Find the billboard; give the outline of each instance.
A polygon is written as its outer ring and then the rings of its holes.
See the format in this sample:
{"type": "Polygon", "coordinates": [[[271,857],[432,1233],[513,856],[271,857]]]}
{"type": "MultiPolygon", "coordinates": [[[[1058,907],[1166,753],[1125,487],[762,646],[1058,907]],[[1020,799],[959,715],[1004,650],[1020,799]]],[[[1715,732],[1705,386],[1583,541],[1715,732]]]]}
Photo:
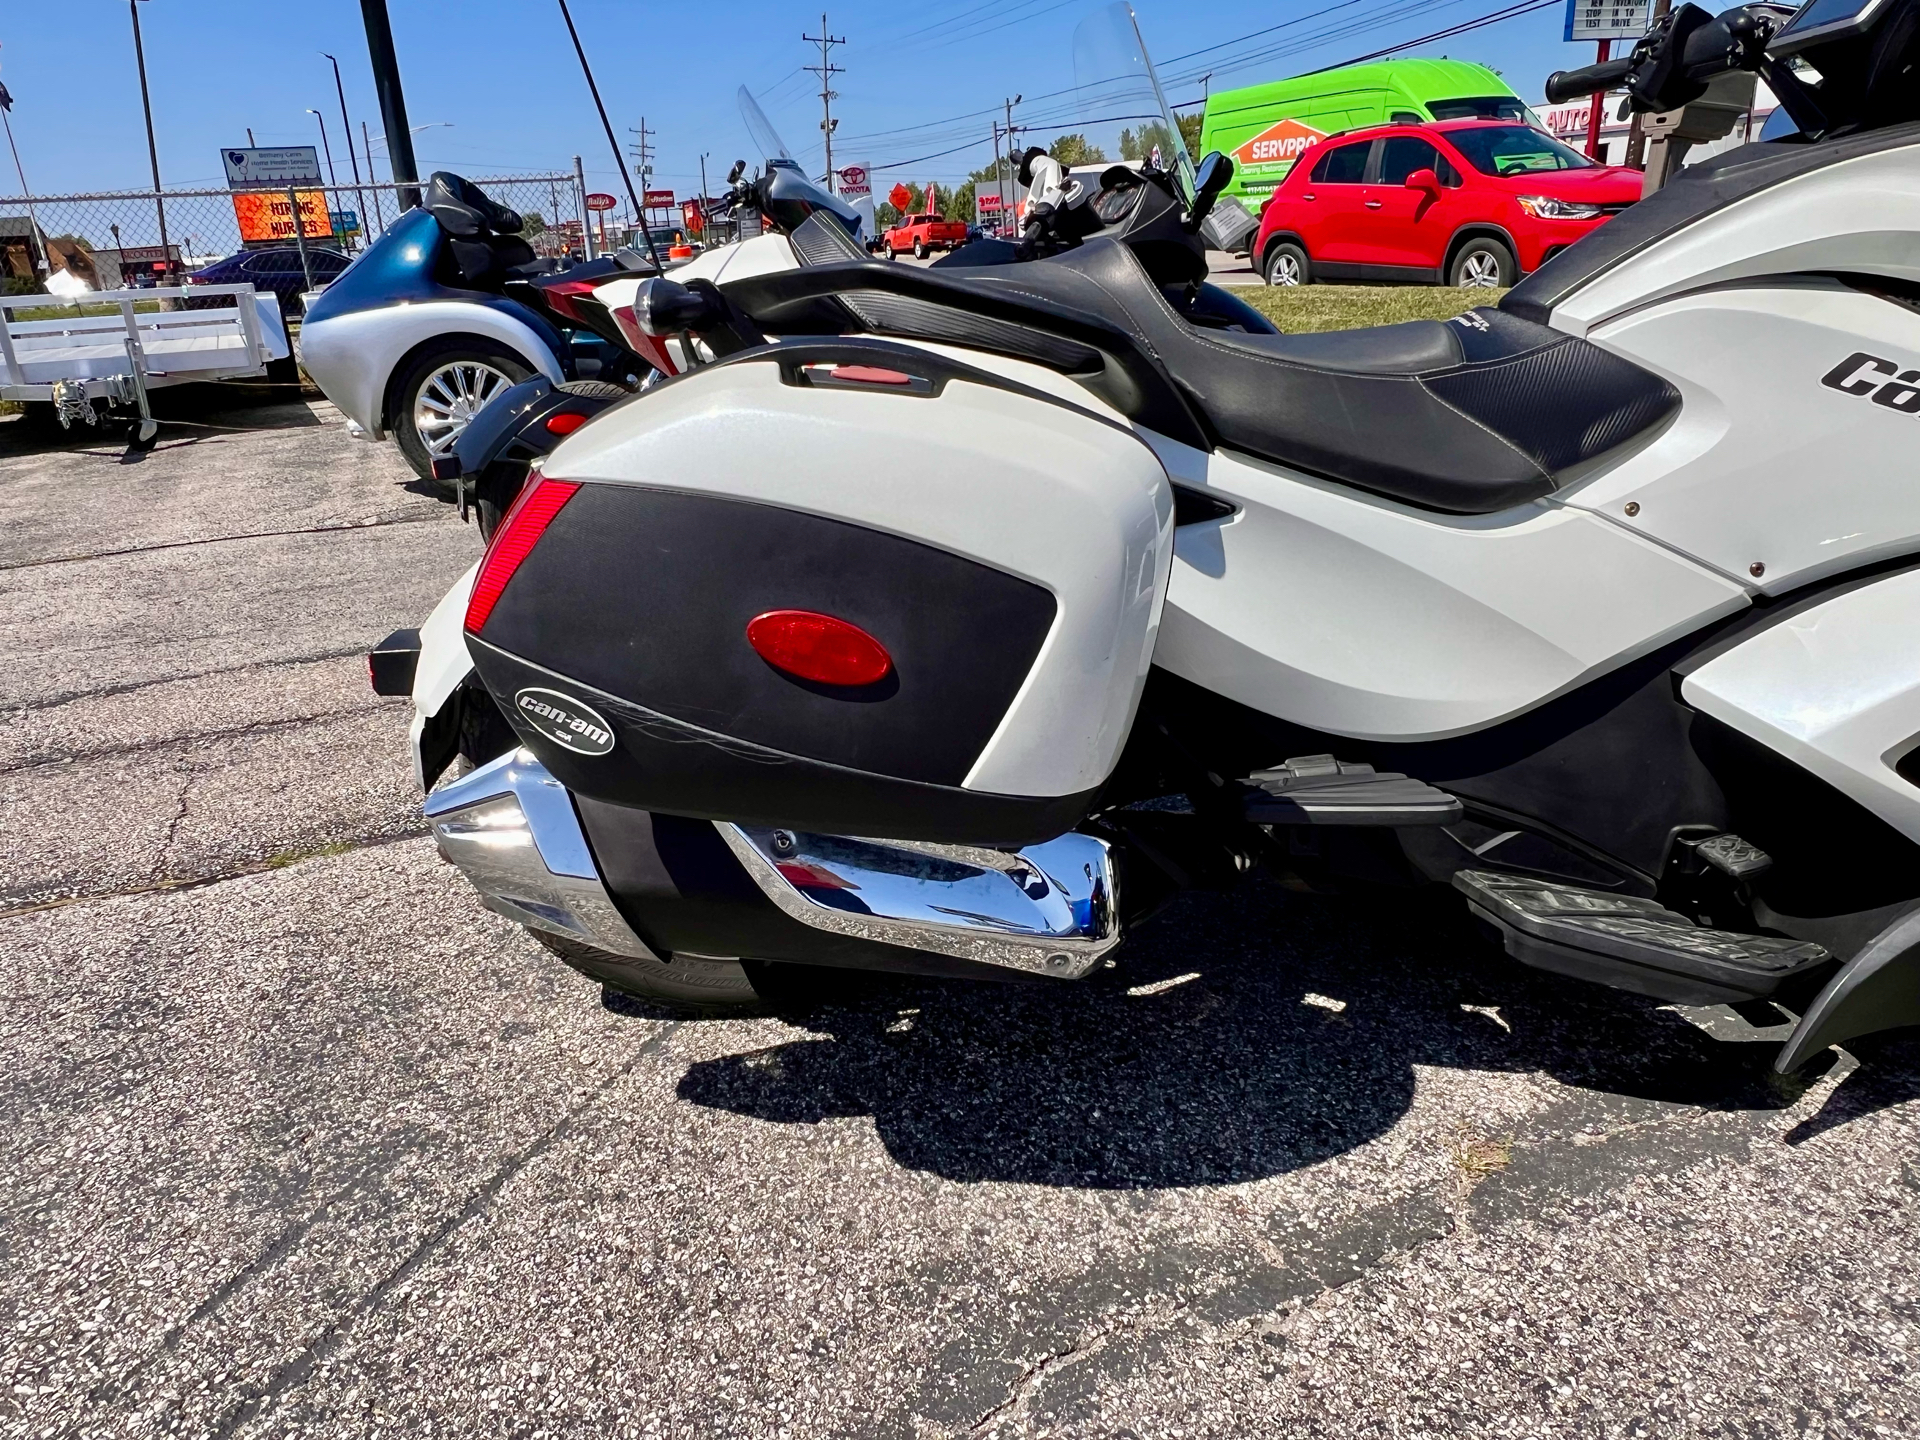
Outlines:
{"type": "MultiPolygon", "coordinates": [[[[295,235],[295,223],[293,207],[286,194],[265,193],[237,193],[232,198],[241,238],[245,244],[292,241],[295,235]]],[[[299,207],[301,233],[308,239],[327,239],[335,233],[324,193],[317,191],[295,192],[299,207]]]]}
{"type": "Polygon", "coordinates": [[[671,209],[676,203],[675,191],[669,190],[645,190],[642,194],[643,207],[647,209],[671,209]]]}
{"type": "Polygon", "coordinates": [[[1650,0],[1568,0],[1564,38],[1568,41],[1595,41],[1627,38],[1636,39],[1646,33],[1649,25],[1650,0]]]}
{"type": "Polygon", "coordinates": [[[235,189],[274,185],[323,183],[317,149],[312,146],[287,147],[236,147],[223,150],[222,157],[229,186],[235,189]]]}

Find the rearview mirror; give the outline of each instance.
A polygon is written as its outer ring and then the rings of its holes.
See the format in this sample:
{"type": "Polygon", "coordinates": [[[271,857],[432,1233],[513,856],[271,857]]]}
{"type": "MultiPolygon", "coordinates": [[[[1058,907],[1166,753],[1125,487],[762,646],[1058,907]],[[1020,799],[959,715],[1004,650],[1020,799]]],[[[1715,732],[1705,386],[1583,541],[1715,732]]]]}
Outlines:
{"type": "Polygon", "coordinates": [[[1199,163],[1195,172],[1195,197],[1186,228],[1196,232],[1212,208],[1215,200],[1234,177],[1233,161],[1219,151],[1210,151],[1199,163]]]}
{"type": "Polygon", "coordinates": [[[744,172],[746,167],[745,159],[736,160],[728,175],[726,183],[730,186],[737,184],[744,172]]]}
{"type": "Polygon", "coordinates": [[[1406,188],[1412,189],[1436,195],[1441,187],[1435,170],[1431,168],[1421,168],[1410,173],[1403,182],[1406,188]]]}

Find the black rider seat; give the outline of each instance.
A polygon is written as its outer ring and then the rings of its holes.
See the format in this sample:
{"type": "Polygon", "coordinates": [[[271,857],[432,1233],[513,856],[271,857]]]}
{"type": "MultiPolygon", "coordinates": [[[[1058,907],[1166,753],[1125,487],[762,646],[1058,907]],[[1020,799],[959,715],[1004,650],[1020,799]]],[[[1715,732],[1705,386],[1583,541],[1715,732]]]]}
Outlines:
{"type": "Polygon", "coordinates": [[[1569,471],[1664,422],[1679,407],[1681,395],[1668,381],[1597,345],[1494,308],[1479,308],[1446,322],[1426,321],[1323,334],[1267,335],[1198,327],[1181,317],[1123,242],[1098,237],[1082,247],[1044,261],[974,272],[960,283],[1002,294],[1012,291],[1098,315],[1132,332],[1188,397],[1222,446],[1429,509],[1466,514],[1489,513],[1554,493],[1569,471]]]}
{"type": "Polygon", "coordinates": [[[524,222],[518,213],[494,201],[471,182],[451,172],[433,172],[424,195],[425,208],[432,214],[446,236],[447,248],[461,283],[468,288],[494,291],[509,279],[523,279],[548,272],[551,264],[541,261],[520,233],[524,222]]]}

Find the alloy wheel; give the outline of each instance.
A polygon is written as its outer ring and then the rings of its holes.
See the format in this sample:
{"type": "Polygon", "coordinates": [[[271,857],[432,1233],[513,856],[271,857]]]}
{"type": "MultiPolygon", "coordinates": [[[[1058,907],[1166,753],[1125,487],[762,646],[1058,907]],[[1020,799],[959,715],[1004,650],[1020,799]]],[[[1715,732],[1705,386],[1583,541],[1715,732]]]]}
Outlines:
{"type": "Polygon", "coordinates": [[[1465,258],[1460,269],[1458,285],[1463,288],[1498,288],[1501,283],[1501,265],[1499,257],[1491,251],[1475,251],[1465,258]]]}
{"type": "Polygon", "coordinates": [[[1269,266],[1268,284],[1282,286],[1298,286],[1301,282],[1300,266],[1297,258],[1287,252],[1276,256],[1269,266]]]}
{"type": "Polygon", "coordinates": [[[506,374],[488,363],[475,360],[456,360],[431,371],[417,393],[413,414],[414,427],[432,459],[450,454],[461,433],[485,405],[512,382],[506,374]]]}

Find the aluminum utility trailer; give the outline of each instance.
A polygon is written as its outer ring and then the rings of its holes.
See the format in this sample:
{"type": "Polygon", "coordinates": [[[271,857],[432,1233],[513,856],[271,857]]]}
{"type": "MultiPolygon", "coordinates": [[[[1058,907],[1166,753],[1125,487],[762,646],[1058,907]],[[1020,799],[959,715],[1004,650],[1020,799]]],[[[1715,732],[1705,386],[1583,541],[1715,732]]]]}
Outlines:
{"type": "Polygon", "coordinates": [[[62,426],[99,423],[95,402],[138,409],[135,445],[151,446],[158,430],[148,403],[148,392],[156,387],[261,374],[268,363],[291,354],[277,295],[242,284],[95,291],[67,302],[47,295],[0,297],[0,400],[52,403],[62,426]],[[135,312],[135,305],[165,300],[202,301],[231,296],[231,304],[135,312]],[[72,308],[73,315],[41,320],[15,320],[16,310],[55,307],[72,308]],[[79,307],[115,306],[118,314],[87,315],[79,307]]]}

